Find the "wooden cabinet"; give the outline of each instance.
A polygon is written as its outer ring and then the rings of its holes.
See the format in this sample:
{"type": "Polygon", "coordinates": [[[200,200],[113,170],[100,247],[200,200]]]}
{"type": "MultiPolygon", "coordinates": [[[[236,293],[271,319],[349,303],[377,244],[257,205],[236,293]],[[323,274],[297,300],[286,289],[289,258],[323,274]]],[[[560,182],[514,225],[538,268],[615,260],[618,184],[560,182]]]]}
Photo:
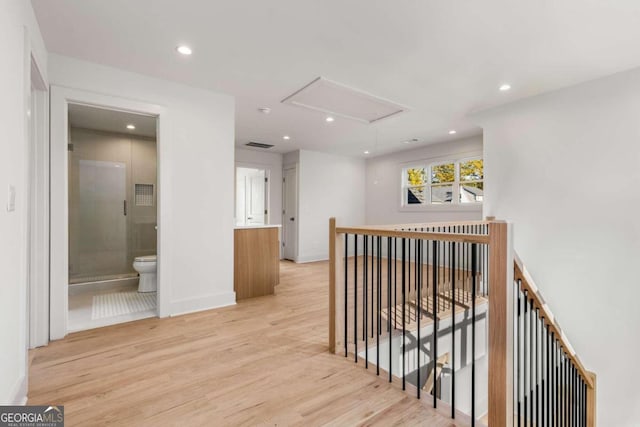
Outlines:
{"type": "Polygon", "coordinates": [[[259,296],[270,295],[274,294],[274,288],[279,282],[279,227],[274,225],[269,227],[258,227],[236,228],[234,232],[234,289],[236,293],[236,300],[240,300],[259,296]]]}

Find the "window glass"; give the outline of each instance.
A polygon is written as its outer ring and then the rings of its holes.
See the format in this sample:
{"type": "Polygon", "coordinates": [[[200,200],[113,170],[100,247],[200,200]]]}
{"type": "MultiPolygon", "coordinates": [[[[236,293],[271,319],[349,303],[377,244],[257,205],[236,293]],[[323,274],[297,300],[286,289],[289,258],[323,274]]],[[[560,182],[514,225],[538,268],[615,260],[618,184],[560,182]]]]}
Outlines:
{"type": "Polygon", "coordinates": [[[474,160],[465,161],[460,163],[460,181],[477,181],[483,179],[483,159],[476,159],[474,160]]]}
{"type": "Polygon", "coordinates": [[[424,204],[426,196],[426,186],[415,186],[407,188],[407,192],[406,196],[407,204],[411,205],[418,204],[424,204]]]}
{"type": "Polygon", "coordinates": [[[439,204],[452,203],[453,199],[453,185],[448,184],[446,185],[433,185],[431,188],[431,204],[439,204]]]}
{"type": "Polygon", "coordinates": [[[464,183],[460,185],[460,203],[474,203],[483,201],[483,182],[470,182],[468,183],[464,183]]]}
{"type": "Polygon", "coordinates": [[[455,163],[448,163],[446,164],[436,165],[432,166],[431,171],[431,184],[449,183],[455,181],[455,163]]]}
{"type": "Polygon", "coordinates": [[[426,173],[425,168],[410,168],[406,170],[406,184],[409,186],[420,186],[425,184],[426,177],[426,173]]]}

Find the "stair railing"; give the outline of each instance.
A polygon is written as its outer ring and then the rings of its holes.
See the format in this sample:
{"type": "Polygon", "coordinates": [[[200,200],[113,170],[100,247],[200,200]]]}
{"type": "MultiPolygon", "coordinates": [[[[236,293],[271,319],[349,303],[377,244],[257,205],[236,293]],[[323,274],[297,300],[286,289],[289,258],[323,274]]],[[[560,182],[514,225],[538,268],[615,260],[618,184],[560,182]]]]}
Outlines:
{"type": "Polygon", "coordinates": [[[354,227],[337,227],[335,218],[330,218],[329,350],[369,367],[375,367],[376,375],[386,374],[389,382],[396,382],[420,399],[424,393],[434,406],[459,421],[493,426],[530,425],[595,425],[595,377],[584,369],[526,272],[515,258],[511,242],[512,226],[504,221],[477,221],[354,227]],[[544,337],[555,345],[531,347],[532,335],[524,335],[525,316],[538,322],[536,339],[544,337]],[[489,373],[482,383],[487,388],[478,389],[477,367],[489,373]],[[442,361],[447,354],[448,383],[444,384],[444,365],[442,361]],[[559,399],[550,406],[544,406],[553,397],[559,399]]]}
{"type": "Polygon", "coordinates": [[[515,323],[514,332],[514,357],[515,361],[514,402],[517,425],[554,425],[586,426],[590,427],[595,425],[595,395],[596,389],[595,374],[587,371],[551,312],[521,260],[516,256],[514,262],[515,323]]]}

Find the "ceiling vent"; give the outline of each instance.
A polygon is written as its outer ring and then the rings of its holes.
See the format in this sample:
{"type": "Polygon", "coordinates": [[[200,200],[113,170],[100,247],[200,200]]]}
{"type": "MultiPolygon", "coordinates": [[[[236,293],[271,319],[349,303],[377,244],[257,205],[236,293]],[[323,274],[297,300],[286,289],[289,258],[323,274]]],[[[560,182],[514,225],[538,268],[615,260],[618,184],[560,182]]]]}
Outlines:
{"type": "Polygon", "coordinates": [[[372,123],[398,114],[408,110],[408,108],[399,104],[372,95],[329,80],[322,77],[319,77],[283,100],[282,103],[298,106],[329,114],[351,119],[366,123],[372,123]]]}
{"type": "Polygon", "coordinates": [[[244,145],[251,147],[266,149],[269,149],[273,147],[275,145],[270,144],[260,143],[252,141],[244,145]]]}

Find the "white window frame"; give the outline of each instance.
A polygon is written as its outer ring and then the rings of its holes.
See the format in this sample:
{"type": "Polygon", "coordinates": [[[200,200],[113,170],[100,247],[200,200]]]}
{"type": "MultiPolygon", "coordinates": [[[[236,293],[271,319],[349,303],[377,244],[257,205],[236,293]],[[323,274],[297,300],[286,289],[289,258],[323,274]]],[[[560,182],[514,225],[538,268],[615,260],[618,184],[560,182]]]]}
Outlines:
{"type": "Polygon", "coordinates": [[[460,202],[460,186],[464,183],[484,183],[484,169],[483,171],[483,180],[466,181],[462,181],[460,175],[460,164],[466,162],[474,160],[484,160],[480,154],[475,156],[463,157],[452,159],[449,158],[435,159],[421,163],[414,163],[403,165],[401,169],[401,183],[400,187],[401,197],[401,210],[405,211],[426,210],[434,209],[477,210],[482,208],[482,201],[463,203],[460,202]],[[432,191],[432,187],[440,185],[431,183],[432,168],[436,166],[445,165],[446,164],[454,164],[454,181],[450,183],[443,183],[443,185],[452,185],[452,199],[451,203],[431,203],[432,191]],[[424,184],[425,190],[425,203],[419,204],[409,204],[407,200],[409,188],[420,187],[409,185],[406,179],[408,169],[420,169],[425,168],[425,173],[426,179],[424,184]]]}

